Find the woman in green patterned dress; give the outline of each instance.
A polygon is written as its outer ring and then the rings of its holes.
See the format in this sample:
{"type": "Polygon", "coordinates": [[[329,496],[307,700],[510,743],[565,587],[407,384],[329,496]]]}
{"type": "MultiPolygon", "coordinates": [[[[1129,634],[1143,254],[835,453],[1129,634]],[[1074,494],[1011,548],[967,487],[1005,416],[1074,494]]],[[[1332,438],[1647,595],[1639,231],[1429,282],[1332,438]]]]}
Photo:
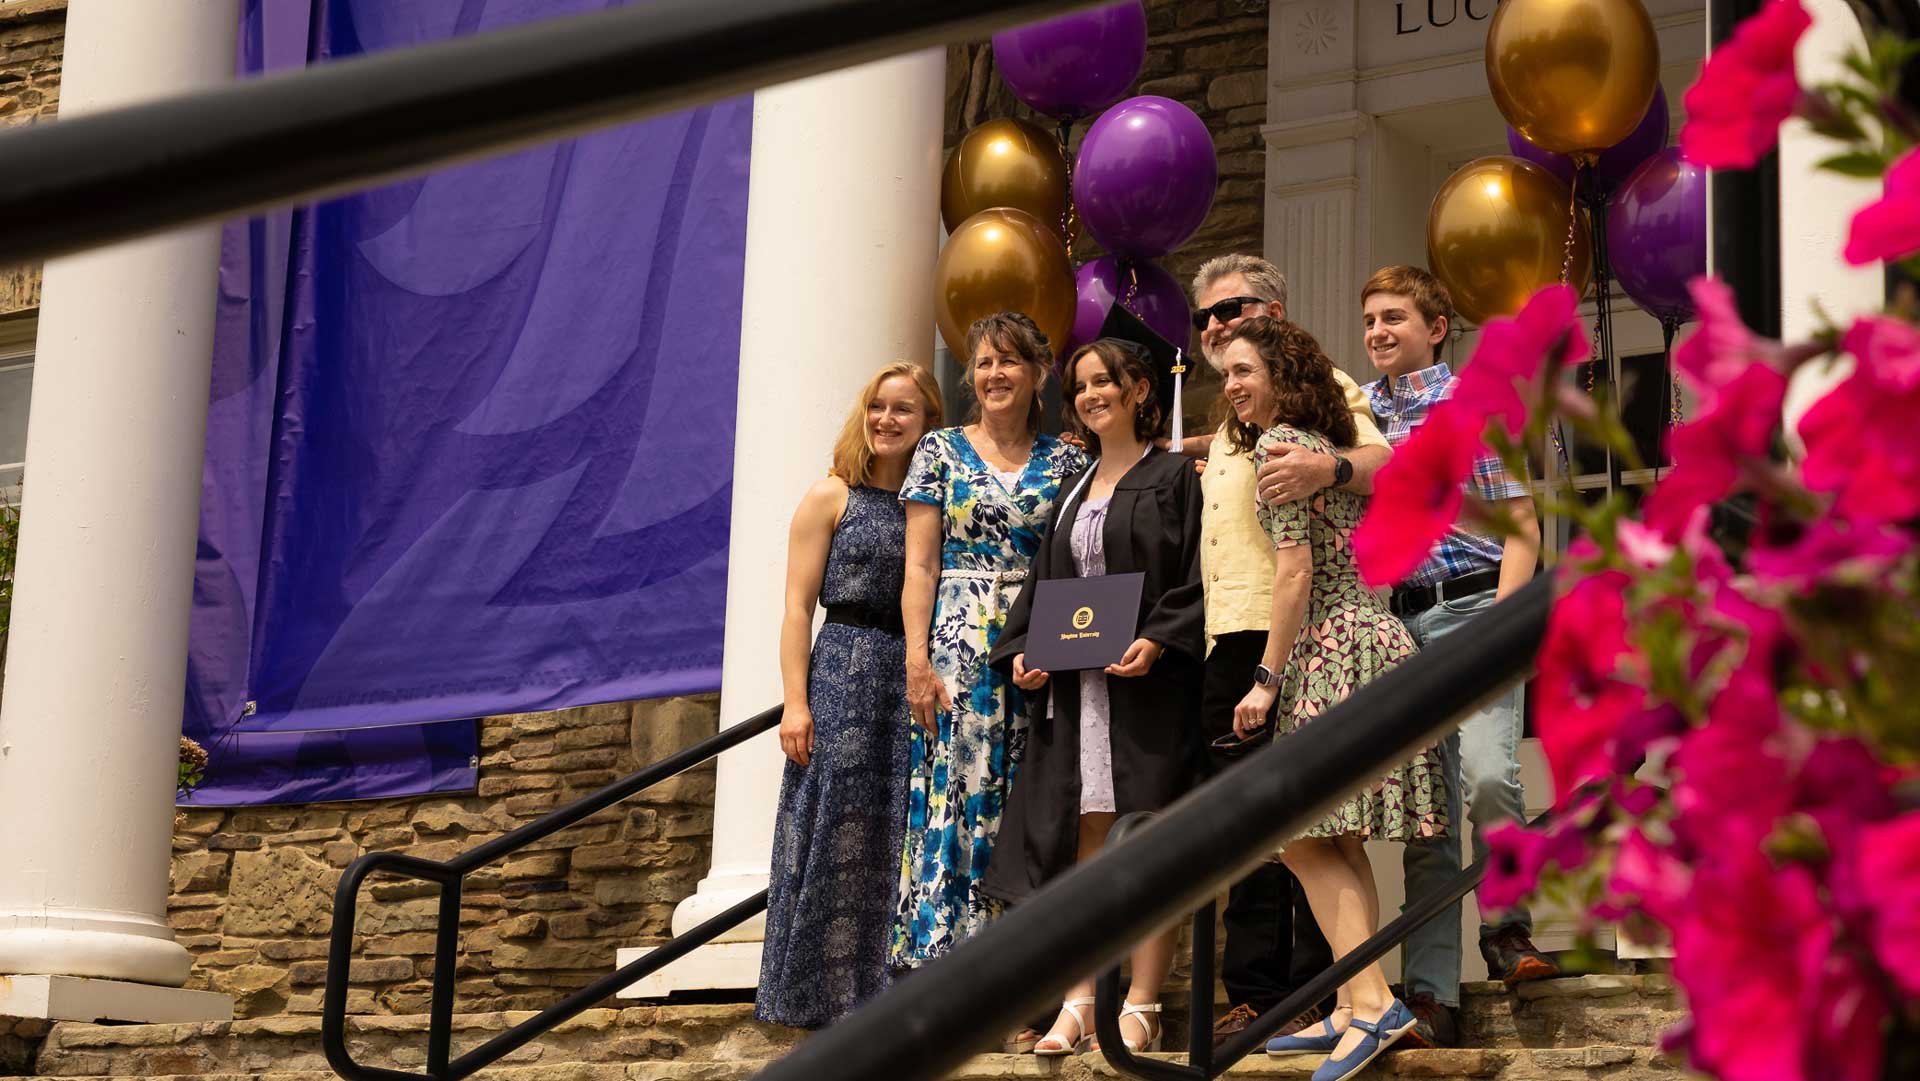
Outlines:
{"type": "MultiPolygon", "coordinates": [[[[1272,615],[1263,663],[1249,674],[1253,686],[1235,711],[1235,730],[1244,740],[1264,725],[1277,702],[1276,735],[1284,736],[1322,714],[1417,649],[1404,625],[1357,575],[1350,538],[1365,510],[1365,497],[1334,487],[1292,503],[1259,507],[1258,517],[1274,546],[1275,572],[1272,615]]],[[[1364,842],[1444,835],[1447,829],[1443,776],[1436,748],[1429,748],[1389,773],[1370,791],[1354,796],[1321,822],[1287,844],[1281,857],[1302,883],[1317,921],[1338,958],[1365,942],[1379,927],[1379,902],[1364,842]]],[[[1289,322],[1258,316],[1239,325],[1225,350],[1225,395],[1234,413],[1227,437],[1240,451],[1251,450],[1257,466],[1284,443],[1330,454],[1355,443],[1355,426],[1329,360],[1311,334],[1289,322]]],[[[1323,1024],[1268,1044],[1269,1055],[1331,1053],[1313,1079],[1327,1081],[1354,1073],[1411,1028],[1414,1016],[1391,993],[1378,963],[1363,969],[1338,990],[1338,1008],[1323,1024]]]]}

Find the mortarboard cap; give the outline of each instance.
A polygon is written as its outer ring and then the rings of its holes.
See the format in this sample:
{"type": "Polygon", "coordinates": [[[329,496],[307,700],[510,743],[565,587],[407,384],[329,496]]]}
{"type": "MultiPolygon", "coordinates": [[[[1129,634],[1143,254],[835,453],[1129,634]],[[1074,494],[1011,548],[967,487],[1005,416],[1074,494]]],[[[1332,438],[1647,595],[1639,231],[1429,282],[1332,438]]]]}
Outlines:
{"type": "Polygon", "coordinates": [[[1111,307],[1100,329],[1099,337],[1118,339],[1139,347],[1147,353],[1156,379],[1156,394],[1163,416],[1170,418],[1170,437],[1176,445],[1182,437],[1182,386],[1186,369],[1185,350],[1168,341],[1117,301],[1111,307]]]}

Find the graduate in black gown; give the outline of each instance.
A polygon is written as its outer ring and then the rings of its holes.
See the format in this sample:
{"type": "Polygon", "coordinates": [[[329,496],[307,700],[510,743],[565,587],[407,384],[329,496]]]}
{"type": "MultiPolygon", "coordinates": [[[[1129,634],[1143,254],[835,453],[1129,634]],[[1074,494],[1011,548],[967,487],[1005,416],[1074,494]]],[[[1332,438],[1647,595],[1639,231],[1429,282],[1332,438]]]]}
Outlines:
{"type": "MultiPolygon", "coordinates": [[[[989,660],[1030,693],[1034,710],[1025,759],[1012,785],[998,849],[981,889],[1014,904],[1098,851],[1117,815],[1161,809],[1191,787],[1200,753],[1198,712],[1204,644],[1200,574],[1200,485],[1190,460],[1151,446],[1162,421],[1152,353],[1134,342],[1105,337],[1076,351],[1068,363],[1065,407],[1070,425],[1099,460],[1066,482],[1026,582],[989,660]],[[1042,580],[1134,572],[1145,574],[1135,638],[1120,661],[1101,670],[1049,673],[1028,668],[1025,657],[1035,585],[1042,580]]],[[[1123,1038],[1134,1050],[1155,1050],[1161,1036],[1159,990],[1173,959],[1176,939],[1172,928],[1139,944],[1132,955],[1132,981],[1121,1017],[1123,1038]]],[[[1091,982],[1074,988],[1036,1054],[1068,1054],[1092,1044],[1091,982]]],[[[1163,347],[1170,367],[1178,354],[1134,320],[1138,333],[1163,347]]]]}

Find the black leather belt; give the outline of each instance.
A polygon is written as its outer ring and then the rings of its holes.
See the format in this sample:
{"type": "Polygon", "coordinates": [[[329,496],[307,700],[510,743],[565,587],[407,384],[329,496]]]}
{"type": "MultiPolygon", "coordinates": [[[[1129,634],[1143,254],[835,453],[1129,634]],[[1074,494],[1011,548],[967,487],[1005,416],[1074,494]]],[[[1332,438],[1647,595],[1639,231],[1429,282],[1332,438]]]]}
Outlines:
{"type": "Polygon", "coordinates": [[[1452,599],[1456,600],[1497,587],[1499,580],[1498,567],[1450,579],[1433,586],[1401,586],[1394,589],[1389,606],[1395,614],[1403,617],[1418,614],[1445,600],[1452,599]]]}
{"type": "Polygon", "coordinates": [[[904,625],[902,616],[898,608],[879,610],[853,605],[826,605],[825,623],[840,624],[856,627],[881,630],[897,636],[904,636],[904,625]]]}

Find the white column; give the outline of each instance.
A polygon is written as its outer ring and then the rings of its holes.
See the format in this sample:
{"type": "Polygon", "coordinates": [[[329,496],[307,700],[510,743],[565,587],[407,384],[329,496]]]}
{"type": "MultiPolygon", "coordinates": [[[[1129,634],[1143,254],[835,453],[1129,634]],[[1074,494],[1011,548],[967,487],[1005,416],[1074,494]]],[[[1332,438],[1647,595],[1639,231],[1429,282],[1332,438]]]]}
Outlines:
{"type": "MultiPolygon", "coordinates": [[[[937,253],[945,60],[936,48],[765,90],[755,96],[721,706],[722,728],[778,704],[782,696],[777,654],[790,515],[804,491],[826,473],[831,444],[859,386],[885,363],[902,359],[930,365],[933,321],[931,276],[937,253]]],[[[718,771],[711,871],[673,916],[677,935],[766,887],[783,758],[772,734],[722,755],[718,771]]],[[[757,984],[762,921],[756,920],[629,991],[636,998],[680,988],[749,987],[757,984]]]]}
{"type": "MultiPolygon", "coordinates": [[[[1817,170],[1815,163],[1837,152],[1839,144],[1812,132],[1804,121],[1791,118],[1781,129],[1779,157],[1782,328],[1784,341],[1804,341],[1817,331],[1822,311],[1843,328],[1854,318],[1878,310],[1884,294],[1883,269],[1877,264],[1852,268],[1841,257],[1851,221],[1860,208],[1881,195],[1880,183],[1817,170]]],[[[1803,85],[1852,77],[1842,63],[1849,50],[1865,50],[1860,20],[1844,0],[1807,0],[1814,25],[1796,46],[1796,65],[1803,85]]],[[[1791,382],[1785,408],[1791,431],[1807,409],[1853,370],[1850,358],[1834,366],[1803,364],[1791,382]]],[[[1797,446],[1798,436],[1790,433],[1789,440],[1797,446]]]]}
{"type": "MultiPolygon", "coordinates": [[[[3,982],[14,996],[0,1012],[17,1009],[25,985],[68,987],[73,976],[179,987],[189,975],[191,956],[174,940],[166,918],[172,820],[214,319],[219,228],[206,226],[51,261],[45,270],[27,453],[28,463],[0,741],[0,971],[32,976],[3,982]]],[[[61,113],[65,117],[222,84],[233,77],[238,4],[232,0],[138,5],[76,1],[67,14],[61,113]]],[[[146,1009],[123,995],[112,1017],[146,1009]]]]}

